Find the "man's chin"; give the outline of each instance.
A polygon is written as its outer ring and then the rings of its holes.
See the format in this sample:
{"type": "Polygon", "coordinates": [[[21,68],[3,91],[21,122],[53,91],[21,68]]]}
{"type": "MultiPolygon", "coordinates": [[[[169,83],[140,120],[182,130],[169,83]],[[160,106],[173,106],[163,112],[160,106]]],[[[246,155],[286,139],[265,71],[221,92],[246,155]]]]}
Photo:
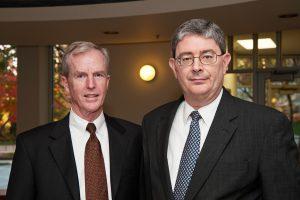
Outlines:
{"type": "Polygon", "coordinates": [[[85,107],[85,111],[88,113],[96,113],[100,111],[102,111],[103,107],[99,105],[86,105],[85,107]]]}
{"type": "Polygon", "coordinates": [[[200,88],[202,89],[198,88],[196,88],[190,91],[191,96],[198,96],[207,95],[209,93],[209,89],[205,88],[200,88]]]}
{"type": "Polygon", "coordinates": [[[103,111],[102,110],[102,108],[98,107],[94,107],[96,108],[91,108],[86,111],[90,113],[95,113],[103,111]]]}

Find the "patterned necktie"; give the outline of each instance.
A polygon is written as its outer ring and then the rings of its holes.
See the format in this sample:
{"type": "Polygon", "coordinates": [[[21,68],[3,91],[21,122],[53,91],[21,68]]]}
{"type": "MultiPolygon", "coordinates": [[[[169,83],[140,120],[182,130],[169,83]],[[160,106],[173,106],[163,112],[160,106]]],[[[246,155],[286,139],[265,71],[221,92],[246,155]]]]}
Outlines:
{"type": "Polygon", "coordinates": [[[179,168],[175,185],[173,194],[175,200],[184,200],[185,195],[189,185],[194,169],[198,156],[199,158],[200,148],[200,133],[199,120],[201,117],[198,111],[193,111],[190,115],[192,119],[189,132],[184,148],[181,158],[179,168]]]}
{"type": "Polygon", "coordinates": [[[99,140],[97,138],[95,132],[96,132],[96,128],[94,124],[93,123],[89,123],[86,128],[86,129],[90,134],[90,136],[87,142],[85,149],[85,162],[84,160],[85,168],[85,184],[86,200],[108,200],[108,195],[106,177],[104,161],[99,140]]]}

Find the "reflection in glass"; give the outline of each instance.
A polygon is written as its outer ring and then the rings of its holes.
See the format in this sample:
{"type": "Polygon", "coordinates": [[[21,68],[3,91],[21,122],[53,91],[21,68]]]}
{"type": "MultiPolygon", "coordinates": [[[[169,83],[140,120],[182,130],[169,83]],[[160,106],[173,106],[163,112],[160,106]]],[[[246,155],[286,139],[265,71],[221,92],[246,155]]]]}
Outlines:
{"type": "Polygon", "coordinates": [[[233,37],[233,68],[234,70],[243,69],[248,69],[252,68],[252,52],[251,43],[253,47],[252,35],[248,34],[246,35],[238,35],[233,37]]]}
{"type": "Polygon", "coordinates": [[[285,67],[293,67],[300,66],[300,29],[296,30],[290,30],[282,31],[282,66],[285,67]]]}
{"type": "Polygon", "coordinates": [[[264,69],[268,68],[272,68],[276,67],[276,58],[274,54],[274,56],[260,55],[259,54],[258,63],[258,67],[264,69]]]}
{"type": "Polygon", "coordinates": [[[283,56],[282,65],[285,67],[296,67],[298,66],[299,68],[300,64],[300,54],[298,55],[287,55],[283,56]]]}
{"type": "Polygon", "coordinates": [[[291,121],[292,122],[295,135],[296,142],[299,144],[300,140],[300,78],[298,78],[293,81],[273,81],[267,80],[266,83],[266,105],[267,105],[276,109],[285,114],[291,121]]]}
{"type": "Polygon", "coordinates": [[[276,67],[276,33],[274,32],[270,33],[260,33],[258,36],[258,68],[264,69],[268,68],[272,68],[276,67]]]}
{"type": "Polygon", "coordinates": [[[242,99],[245,100],[253,102],[253,96],[252,77],[252,73],[233,73],[229,74],[226,74],[224,80],[224,86],[231,94],[232,95],[242,99]]]}

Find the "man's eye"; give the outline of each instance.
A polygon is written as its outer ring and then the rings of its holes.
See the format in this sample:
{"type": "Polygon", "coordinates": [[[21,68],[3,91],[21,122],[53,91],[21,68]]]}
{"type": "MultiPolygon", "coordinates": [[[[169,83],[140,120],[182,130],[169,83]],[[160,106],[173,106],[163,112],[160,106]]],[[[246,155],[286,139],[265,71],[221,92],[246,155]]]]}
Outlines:
{"type": "Polygon", "coordinates": [[[77,73],[76,78],[85,78],[87,76],[83,74],[78,74],[77,73]]]}
{"type": "Polygon", "coordinates": [[[193,57],[183,57],[180,59],[184,62],[189,61],[193,59],[193,57]]]}
{"type": "Polygon", "coordinates": [[[105,74],[101,73],[96,73],[94,76],[94,77],[103,78],[105,77],[105,74]]]}
{"type": "Polygon", "coordinates": [[[206,54],[202,55],[203,60],[204,59],[209,59],[207,60],[212,59],[213,59],[214,56],[210,54],[206,54]]]}

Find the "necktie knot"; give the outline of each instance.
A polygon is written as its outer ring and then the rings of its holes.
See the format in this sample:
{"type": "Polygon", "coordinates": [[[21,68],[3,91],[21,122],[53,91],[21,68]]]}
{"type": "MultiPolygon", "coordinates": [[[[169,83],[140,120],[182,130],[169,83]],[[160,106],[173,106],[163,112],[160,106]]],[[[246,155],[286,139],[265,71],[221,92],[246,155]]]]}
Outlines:
{"type": "Polygon", "coordinates": [[[198,120],[202,117],[201,116],[198,111],[193,111],[193,113],[192,111],[190,115],[193,121],[200,121],[198,120]]]}
{"type": "Polygon", "coordinates": [[[91,135],[95,135],[96,129],[96,127],[94,123],[88,123],[86,129],[91,135]]]}

